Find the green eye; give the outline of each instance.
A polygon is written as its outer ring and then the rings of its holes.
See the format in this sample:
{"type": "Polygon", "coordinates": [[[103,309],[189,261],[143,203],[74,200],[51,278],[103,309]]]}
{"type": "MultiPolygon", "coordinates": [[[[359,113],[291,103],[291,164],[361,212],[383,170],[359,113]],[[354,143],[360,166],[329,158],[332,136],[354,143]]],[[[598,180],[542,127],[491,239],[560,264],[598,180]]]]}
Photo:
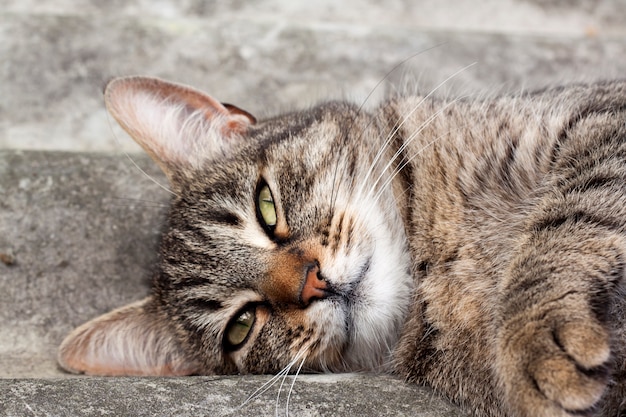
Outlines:
{"type": "Polygon", "coordinates": [[[277,222],[277,216],[274,201],[269,186],[266,184],[259,189],[257,205],[260,217],[265,226],[271,229],[275,227],[277,222]]]}
{"type": "Polygon", "coordinates": [[[226,346],[230,349],[236,349],[245,342],[255,322],[255,310],[253,307],[245,310],[230,322],[226,330],[226,346]]]}

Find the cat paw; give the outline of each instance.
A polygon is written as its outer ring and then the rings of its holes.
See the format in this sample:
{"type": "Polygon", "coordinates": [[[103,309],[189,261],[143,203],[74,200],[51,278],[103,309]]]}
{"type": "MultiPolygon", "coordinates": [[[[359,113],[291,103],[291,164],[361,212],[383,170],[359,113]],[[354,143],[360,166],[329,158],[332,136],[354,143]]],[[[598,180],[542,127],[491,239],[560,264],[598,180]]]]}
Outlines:
{"type": "Polygon", "coordinates": [[[498,372],[504,387],[506,398],[512,415],[528,417],[553,416],[577,416],[591,414],[605,392],[609,377],[611,353],[609,332],[595,316],[590,308],[575,308],[570,304],[567,309],[556,306],[544,306],[544,311],[537,311],[532,314],[535,319],[528,319],[529,314],[521,314],[505,323],[498,339],[498,372]]]}

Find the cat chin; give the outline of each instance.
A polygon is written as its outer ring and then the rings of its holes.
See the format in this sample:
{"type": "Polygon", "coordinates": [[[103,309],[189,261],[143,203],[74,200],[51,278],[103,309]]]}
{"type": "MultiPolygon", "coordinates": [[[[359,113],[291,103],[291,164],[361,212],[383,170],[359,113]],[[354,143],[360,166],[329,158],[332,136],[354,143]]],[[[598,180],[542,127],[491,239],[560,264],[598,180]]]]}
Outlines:
{"type": "Polygon", "coordinates": [[[349,290],[339,292],[334,296],[312,304],[308,314],[315,328],[324,329],[318,335],[321,348],[318,357],[309,362],[309,366],[312,370],[337,372],[383,371],[390,367],[391,354],[399,338],[401,328],[405,318],[409,303],[412,284],[412,278],[407,272],[409,268],[384,268],[390,264],[377,266],[368,263],[359,279],[353,282],[349,290]],[[377,275],[382,273],[382,268],[390,275],[377,275]],[[388,277],[380,280],[381,276],[388,277]]]}
{"type": "MultiPolygon", "coordinates": [[[[311,313],[326,331],[328,352],[332,352],[334,347],[341,343],[341,365],[333,366],[333,360],[321,361],[326,364],[323,368],[338,371],[379,371],[387,369],[390,365],[391,353],[399,339],[401,329],[407,313],[412,294],[413,280],[410,271],[410,258],[402,239],[391,239],[392,234],[386,233],[377,240],[377,246],[368,257],[358,262],[353,258],[353,262],[360,265],[349,279],[341,285],[335,286],[337,293],[330,299],[322,301],[311,313]]],[[[334,354],[329,354],[328,358],[334,358],[334,354]]]]}
{"type": "Polygon", "coordinates": [[[375,221],[371,221],[367,231],[371,237],[370,255],[367,260],[362,262],[350,293],[346,296],[348,342],[343,354],[344,359],[348,365],[347,371],[381,371],[387,369],[390,365],[391,354],[400,337],[400,333],[408,312],[414,285],[410,267],[411,262],[404,230],[393,225],[398,223],[391,222],[386,225],[382,223],[375,225],[375,221]]]}
{"type": "Polygon", "coordinates": [[[384,275],[372,268],[356,288],[355,295],[359,301],[349,305],[349,340],[348,347],[344,354],[347,361],[351,366],[351,371],[370,370],[379,371],[387,368],[390,364],[390,356],[399,338],[402,325],[405,319],[409,304],[412,284],[412,277],[407,273],[407,269],[392,272],[388,270],[384,275]]]}

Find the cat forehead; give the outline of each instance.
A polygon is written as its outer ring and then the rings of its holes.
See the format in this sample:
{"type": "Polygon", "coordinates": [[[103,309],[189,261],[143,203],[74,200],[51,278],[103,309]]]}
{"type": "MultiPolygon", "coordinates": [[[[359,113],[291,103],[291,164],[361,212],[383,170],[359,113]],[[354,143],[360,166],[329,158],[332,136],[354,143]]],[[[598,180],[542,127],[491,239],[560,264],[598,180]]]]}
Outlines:
{"type": "Polygon", "coordinates": [[[316,139],[331,138],[339,131],[345,133],[352,128],[359,128],[358,122],[359,116],[366,117],[367,115],[349,103],[339,102],[328,102],[304,111],[290,113],[263,121],[250,131],[257,136],[264,149],[280,143],[289,142],[294,139],[304,139],[310,144],[315,142],[316,135],[325,134],[329,136],[320,136],[316,139]]]}
{"type": "Polygon", "coordinates": [[[176,182],[188,184],[193,190],[199,187],[216,187],[214,191],[234,191],[233,186],[243,182],[256,183],[259,177],[270,171],[291,176],[291,180],[297,180],[304,170],[316,168],[320,161],[336,153],[335,148],[342,145],[349,134],[362,134],[363,121],[358,117],[370,117],[350,104],[339,102],[329,102],[305,111],[290,113],[261,121],[249,129],[247,138],[243,140],[242,146],[235,148],[232,153],[211,161],[205,165],[203,170],[190,172],[181,172],[176,182]],[[268,172],[267,167],[273,168],[268,172]]]}

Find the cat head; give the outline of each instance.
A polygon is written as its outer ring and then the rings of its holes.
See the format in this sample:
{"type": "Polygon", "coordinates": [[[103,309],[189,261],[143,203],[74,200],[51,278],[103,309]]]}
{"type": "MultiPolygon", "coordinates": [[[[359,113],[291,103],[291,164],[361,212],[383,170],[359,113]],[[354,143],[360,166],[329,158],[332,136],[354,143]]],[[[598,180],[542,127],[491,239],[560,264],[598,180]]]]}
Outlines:
{"type": "Polygon", "coordinates": [[[105,89],[106,108],[166,173],[174,196],[162,241],[160,262],[150,297],[92,320],[73,331],[61,345],[58,362],[68,371],[112,375],[167,375],[249,373],[274,373],[296,362],[309,370],[352,370],[373,369],[384,365],[396,340],[407,309],[412,283],[406,239],[392,183],[393,164],[388,163],[392,151],[375,118],[345,103],[330,102],[300,113],[291,113],[259,122],[246,112],[190,88],[151,78],[133,77],[114,80],[105,89]]]}

